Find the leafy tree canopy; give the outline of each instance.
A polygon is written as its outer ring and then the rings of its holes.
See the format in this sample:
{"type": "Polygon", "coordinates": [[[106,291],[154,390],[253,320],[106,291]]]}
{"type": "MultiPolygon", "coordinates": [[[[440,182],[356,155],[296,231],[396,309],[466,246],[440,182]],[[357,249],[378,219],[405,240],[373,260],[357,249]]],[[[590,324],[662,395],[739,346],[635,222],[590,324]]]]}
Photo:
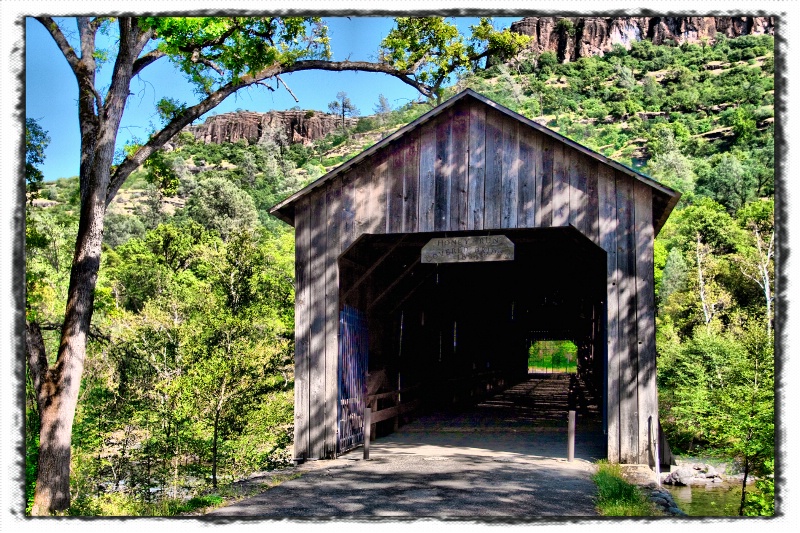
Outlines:
{"type": "Polygon", "coordinates": [[[27,117],[25,125],[25,145],[26,149],[25,166],[25,177],[28,192],[35,196],[41,188],[43,179],[43,174],[38,166],[44,162],[46,149],[49,144],[50,139],[46,131],[33,119],[27,117]]]}

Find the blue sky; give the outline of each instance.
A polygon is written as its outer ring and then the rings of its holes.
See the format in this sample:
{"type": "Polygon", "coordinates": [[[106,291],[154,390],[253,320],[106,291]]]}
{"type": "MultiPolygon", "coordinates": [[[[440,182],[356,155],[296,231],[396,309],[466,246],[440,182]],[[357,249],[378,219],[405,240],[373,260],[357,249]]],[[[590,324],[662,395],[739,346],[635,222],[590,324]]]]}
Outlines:
{"type": "MultiPolygon", "coordinates": [[[[77,84],[66,62],[50,36],[38,21],[30,17],[26,20],[25,107],[27,117],[36,119],[49,134],[51,139],[42,168],[46,180],[77,175],[79,162],[79,134],[77,112],[77,84]]],[[[384,94],[395,108],[420,97],[416,90],[397,79],[384,74],[349,72],[340,73],[307,71],[282,76],[298,99],[298,104],[282,86],[274,92],[262,87],[245,89],[229,97],[209,114],[230,112],[238,109],[263,112],[288,109],[294,106],[324,111],[339,91],[345,91],[362,115],[372,114],[380,93],[384,94]]],[[[165,95],[191,104],[197,101],[191,87],[165,58],[147,68],[131,83],[131,92],[118,136],[118,147],[132,139],[145,139],[153,124],[157,124],[153,104],[165,95]]],[[[392,27],[392,19],[380,17],[327,18],[334,60],[375,60],[380,41],[392,27]]],[[[464,35],[469,33],[469,25],[477,23],[477,18],[453,18],[464,35]]],[[[495,28],[503,28],[521,17],[494,18],[495,28]]],[[[103,93],[104,80],[100,77],[97,84],[103,93]]]]}

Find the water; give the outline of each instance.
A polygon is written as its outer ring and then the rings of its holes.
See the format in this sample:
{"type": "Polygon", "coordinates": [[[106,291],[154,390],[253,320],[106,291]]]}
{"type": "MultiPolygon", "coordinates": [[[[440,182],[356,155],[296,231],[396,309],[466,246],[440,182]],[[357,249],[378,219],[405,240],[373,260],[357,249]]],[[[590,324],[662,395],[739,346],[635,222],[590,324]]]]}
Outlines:
{"type": "Polygon", "coordinates": [[[679,508],[690,516],[737,516],[741,499],[741,484],[729,483],[719,483],[702,486],[664,486],[672,495],[679,508]]]}

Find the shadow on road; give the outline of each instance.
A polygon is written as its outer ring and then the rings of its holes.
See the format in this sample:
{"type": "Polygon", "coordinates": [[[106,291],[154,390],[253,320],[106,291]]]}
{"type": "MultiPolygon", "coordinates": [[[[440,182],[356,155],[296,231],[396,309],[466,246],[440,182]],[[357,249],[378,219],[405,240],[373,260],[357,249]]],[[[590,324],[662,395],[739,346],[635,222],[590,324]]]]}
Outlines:
{"type": "Polygon", "coordinates": [[[606,438],[592,410],[579,417],[574,462],[567,462],[566,414],[557,390],[529,380],[467,410],[447,413],[428,413],[392,434],[372,442],[369,461],[362,460],[362,450],[358,448],[334,460],[310,462],[297,468],[305,474],[257,496],[215,511],[208,516],[215,518],[346,518],[353,519],[382,517],[405,518],[532,520],[547,517],[565,517],[596,516],[593,499],[597,491],[591,479],[592,461],[605,457],[606,438]],[[537,418],[537,405],[547,405],[549,417],[537,418]],[[544,395],[546,402],[536,395],[544,395]]]}

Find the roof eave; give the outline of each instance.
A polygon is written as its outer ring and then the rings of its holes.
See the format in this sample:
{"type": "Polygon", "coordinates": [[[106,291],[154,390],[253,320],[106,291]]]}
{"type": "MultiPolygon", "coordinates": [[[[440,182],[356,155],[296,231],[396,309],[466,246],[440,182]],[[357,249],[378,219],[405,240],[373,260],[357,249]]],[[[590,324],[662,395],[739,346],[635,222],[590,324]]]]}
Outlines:
{"type": "Polygon", "coordinates": [[[294,209],[292,204],[307,193],[323,185],[329,180],[338,175],[346,172],[382,148],[424,123],[445,111],[463,99],[469,96],[526,125],[567,145],[576,150],[634,178],[641,181],[670,198],[665,211],[654,224],[657,233],[680,198],[680,193],[627,166],[615,161],[560,134],[489,99],[470,89],[466,89],[446,101],[372,146],[348,161],[319,178],[273,207],[268,211],[273,215],[293,226],[294,226],[294,209]]]}

